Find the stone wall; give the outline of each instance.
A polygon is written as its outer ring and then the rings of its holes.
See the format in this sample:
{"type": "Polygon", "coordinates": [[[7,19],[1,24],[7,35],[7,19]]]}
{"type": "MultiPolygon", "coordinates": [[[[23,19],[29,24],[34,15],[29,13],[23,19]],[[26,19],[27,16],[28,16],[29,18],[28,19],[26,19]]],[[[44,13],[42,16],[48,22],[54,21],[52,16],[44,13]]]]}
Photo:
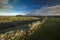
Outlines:
{"type": "Polygon", "coordinates": [[[33,23],[28,25],[27,29],[24,29],[23,31],[23,29],[12,31],[7,32],[3,34],[0,34],[0,40],[25,40],[27,36],[31,35],[33,33],[31,32],[35,32],[34,31],[38,26],[39,25],[43,24],[43,22],[45,22],[46,19],[45,19],[43,20],[42,21],[42,22],[38,21],[34,22],[33,23]]]}

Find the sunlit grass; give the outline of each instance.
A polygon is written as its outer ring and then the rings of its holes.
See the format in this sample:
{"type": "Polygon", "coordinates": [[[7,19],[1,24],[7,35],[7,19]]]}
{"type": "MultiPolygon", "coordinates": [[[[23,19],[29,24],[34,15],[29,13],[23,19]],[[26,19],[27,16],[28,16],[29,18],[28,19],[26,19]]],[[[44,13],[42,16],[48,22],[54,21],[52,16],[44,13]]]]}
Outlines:
{"type": "Polygon", "coordinates": [[[7,22],[18,21],[30,20],[35,20],[40,18],[34,17],[24,17],[26,16],[20,17],[14,17],[16,16],[12,17],[7,17],[9,16],[5,17],[0,17],[0,23],[3,22],[7,22]]]}

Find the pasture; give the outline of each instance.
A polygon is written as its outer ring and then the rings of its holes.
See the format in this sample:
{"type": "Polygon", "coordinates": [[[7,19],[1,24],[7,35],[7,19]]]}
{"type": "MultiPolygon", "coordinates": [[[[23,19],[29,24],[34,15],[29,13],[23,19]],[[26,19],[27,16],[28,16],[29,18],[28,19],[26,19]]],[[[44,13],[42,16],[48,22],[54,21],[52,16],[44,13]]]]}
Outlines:
{"type": "Polygon", "coordinates": [[[31,40],[60,40],[60,18],[56,18],[52,17],[54,18],[48,18],[46,22],[35,31],[32,35],[31,40]]]}

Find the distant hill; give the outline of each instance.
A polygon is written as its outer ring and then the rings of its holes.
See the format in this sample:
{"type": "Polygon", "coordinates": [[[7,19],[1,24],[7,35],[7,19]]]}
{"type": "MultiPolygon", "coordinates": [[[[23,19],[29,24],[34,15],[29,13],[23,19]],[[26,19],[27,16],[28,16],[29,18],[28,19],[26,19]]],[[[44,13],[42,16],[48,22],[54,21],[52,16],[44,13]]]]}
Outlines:
{"type": "Polygon", "coordinates": [[[17,15],[15,16],[17,17],[21,17],[22,16],[22,17],[27,15],[17,15]]]}

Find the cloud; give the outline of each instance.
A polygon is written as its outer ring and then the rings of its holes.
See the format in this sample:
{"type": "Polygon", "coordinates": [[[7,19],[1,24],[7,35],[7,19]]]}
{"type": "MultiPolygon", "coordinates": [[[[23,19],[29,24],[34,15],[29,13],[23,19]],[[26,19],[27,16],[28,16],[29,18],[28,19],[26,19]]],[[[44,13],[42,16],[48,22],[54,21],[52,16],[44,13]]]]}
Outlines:
{"type": "Polygon", "coordinates": [[[47,11],[49,15],[60,15],[60,5],[56,5],[56,6],[49,7],[46,9],[50,9],[47,11]]]}
{"type": "Polygon", "coordinates": [[[0,0],[0,5],[3,4],[8,4],[8,1],[10,0],[0,0]]]}
{"type": "Polygon", "coordinates": [[[10,9],[14,8],[10,5],[6,5],[8,6],[4,6],[4,8],[10,9]]]}
{"type": "Polygon", "coordinates": [[[4,14],[0,14],[0,16],[14,16],[18,14],[10,13],[2,13],[4,14]]]}
{"type": "Polygon", "coordinates": [[[11,16],[22,15],[26,15],[24,13],[20,12],[2,12],[4,13],[0,14],[0,16],[11,16]]]}
{"type": "Polygon", "coordinates": [[[14,0],[13,3],[15,3],[19,0],[14,0]]]}
{"type": "Polygon", "coordinates": [[[26,5],[22,6],[19,7],[21,8],[17,7],[17,9],[21,9],[20,10],[28,8],[28,6],[26,5]]]}
{"type": "Polygon", "coordinates": [[[0,12],[12,12],[12,8],[14,7],[8,5],[6,6],[0,6],[0,12]]]}
{"type": "Polygon", "coordinates": [[[4,8],[2,7],[4,6],[0,6],[0,9],[4,8]]]}
{"type": "Polygon", "coordinates": [[[9,0],[0,0],[0,12],[6,12],[4,11],[8,12],[13,11],[11,9],[13,8],[12,5],[9,4],[9,0]]]}
{"type": "Polygon", "coordinates": [[[54,15],[52,16],[59,15],[60,17],[60,5],[55,5],[57,6],[52,6],[48,7],[44,6],[41,8],[31,12],[32,13],[26,14],[28,15],[35,16],[39,16],[44,15],[42,16],[50,15],[48,16],[54,15]]]}

